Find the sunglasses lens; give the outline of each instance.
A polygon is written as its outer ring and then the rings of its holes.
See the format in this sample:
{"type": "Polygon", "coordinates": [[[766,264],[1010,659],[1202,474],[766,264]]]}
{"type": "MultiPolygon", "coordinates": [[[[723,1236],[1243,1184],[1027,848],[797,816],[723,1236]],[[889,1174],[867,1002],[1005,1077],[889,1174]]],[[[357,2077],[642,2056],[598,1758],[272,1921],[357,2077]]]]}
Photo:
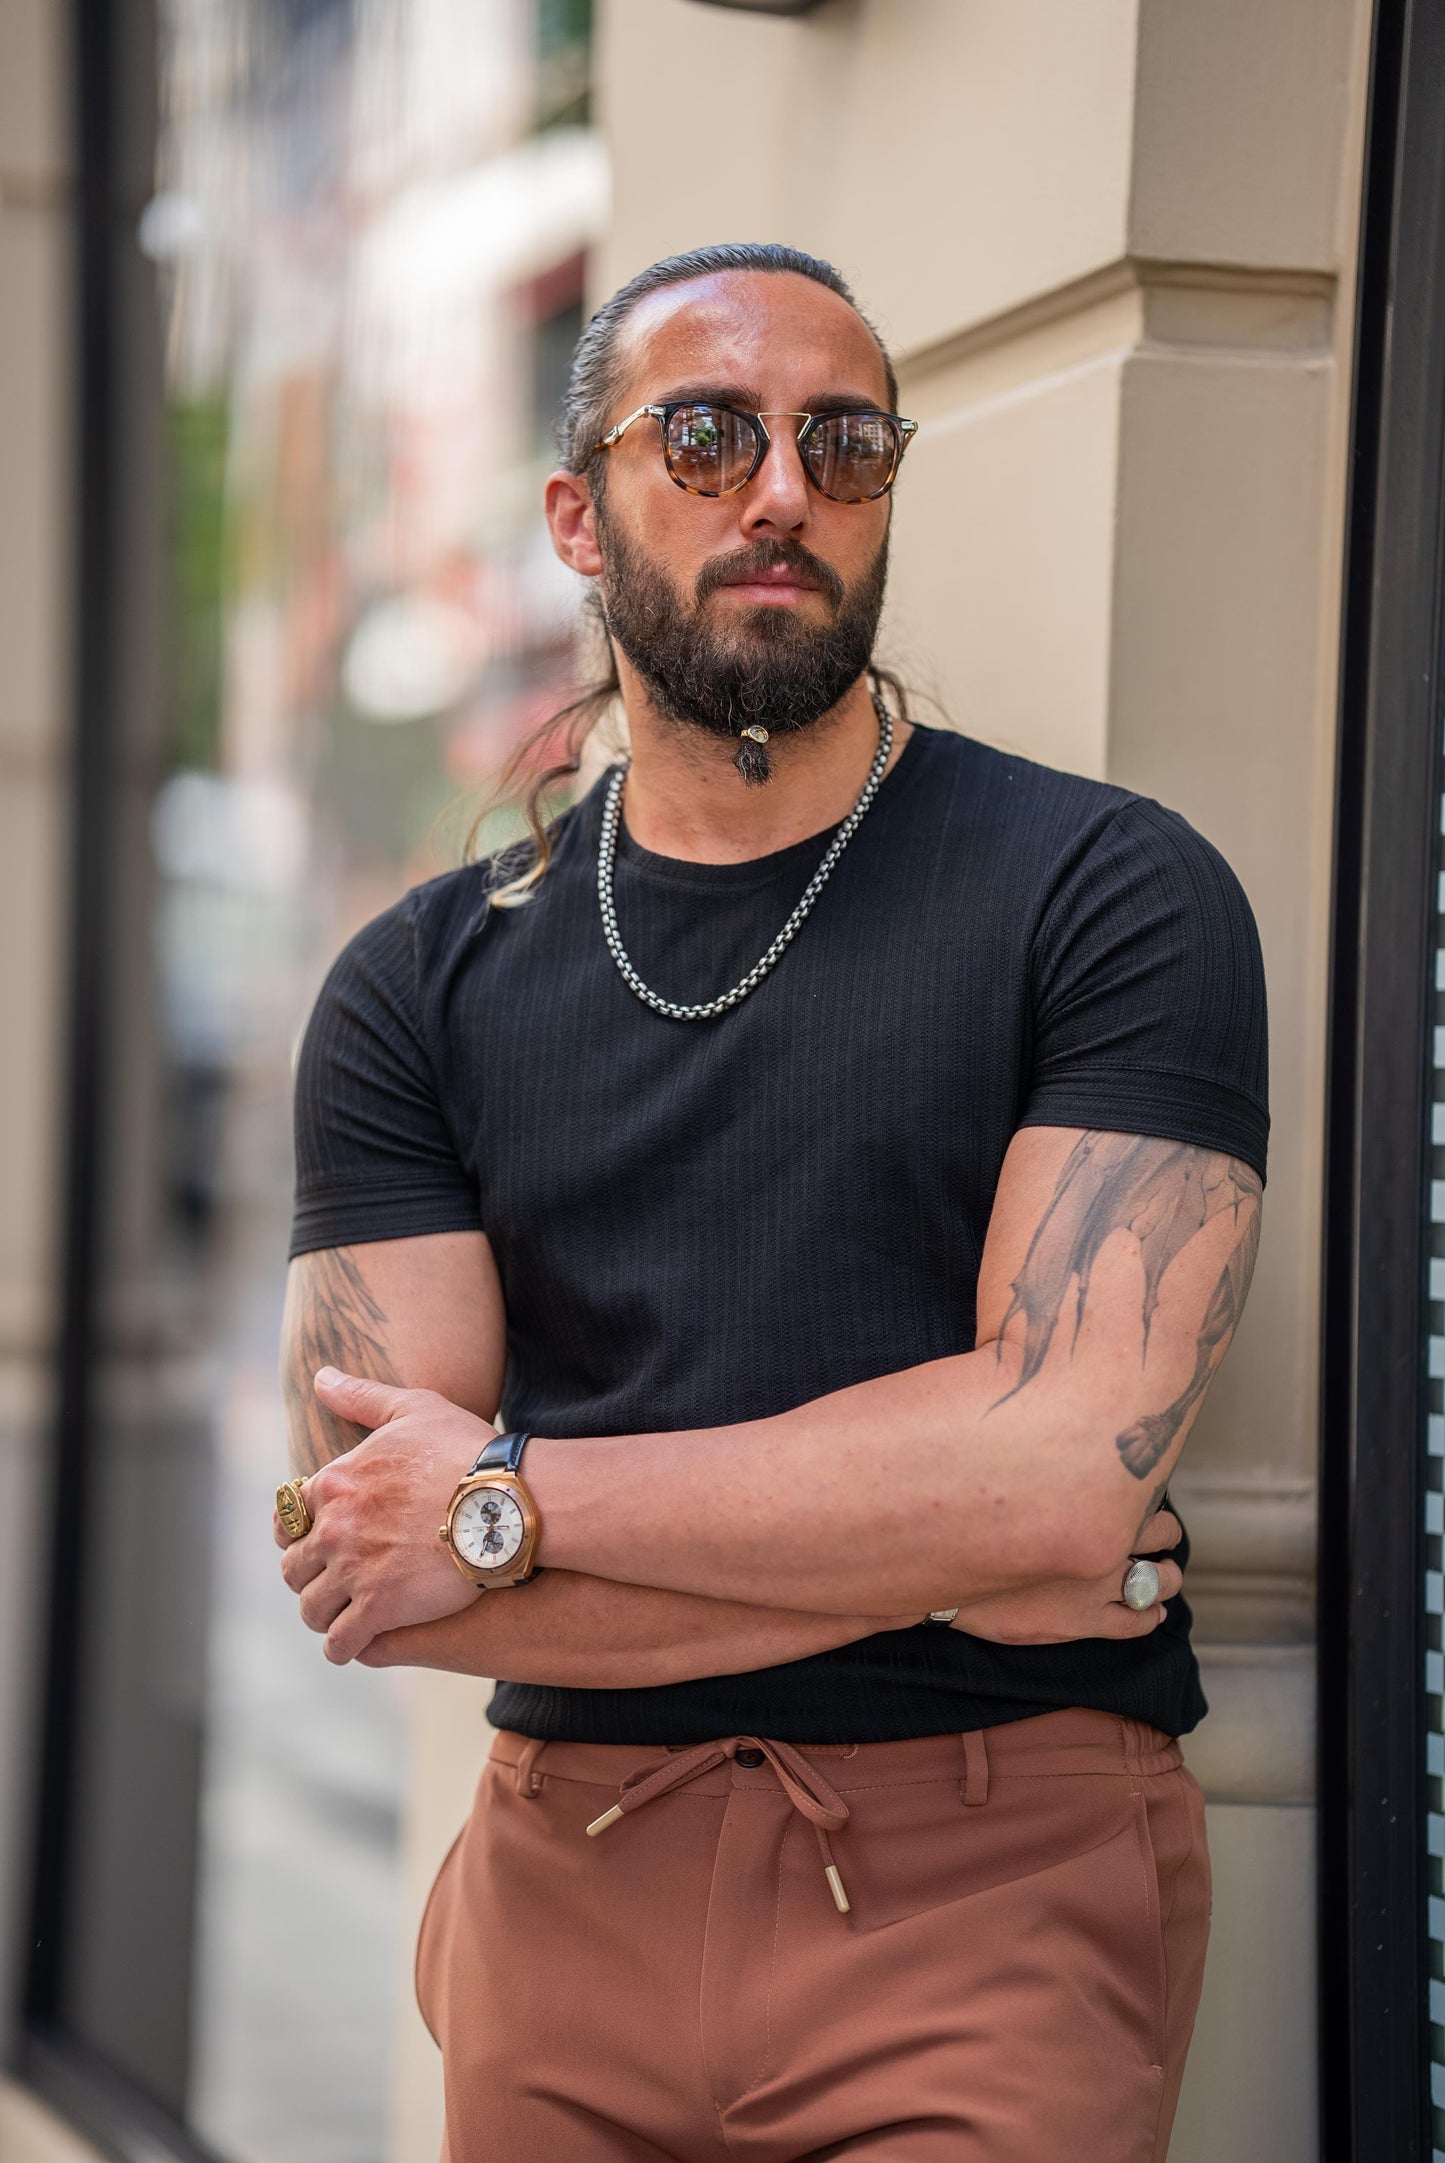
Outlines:
{"type": "Polygon", "coordinates": [[[755,424],[745,416],[724,407],[690,403],[674,410],[666,425],[664,444],[669,471],[688,488],[707,495],[725,494],[743,486],[757,456],[759,440],[755,424]]]}
{"type": "Polygon", "coordinates": [[[828,415],[809,430],[802,449],[809,468],[820,489],[833,499],[847,502],[864,500],[883,492],[891,479],[899,450],[899,438],[894,422],[885,416],[863,412],[828,415]]]}

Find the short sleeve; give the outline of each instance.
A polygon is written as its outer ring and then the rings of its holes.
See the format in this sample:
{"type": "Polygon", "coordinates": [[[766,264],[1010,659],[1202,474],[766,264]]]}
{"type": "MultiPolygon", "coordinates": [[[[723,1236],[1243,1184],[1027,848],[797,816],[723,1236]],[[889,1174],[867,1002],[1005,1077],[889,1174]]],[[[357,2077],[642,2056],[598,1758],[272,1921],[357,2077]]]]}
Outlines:
{"type": "Polygon", "coordinates": [[[481,1227],[477,1194],[452,1137],[419,1012],[417,937],[411,896],[363,928],[342,952],[322,986],[304,1033],[297,1066],[294,1115],[296,1182],[290,1253],[292,1257],[315,1249],[481,1227]]]}
{"type": "Polygon", "coordinates": [[[1250,905],[1228,863],[1185,820],[1149,799],[1131,798],[1115,812],[1060,876],[1036,931],[1033,952],[1033,1043],[1020,1124],[1092,1127],[1186,1141],[1239,1156],[1265,1177],[1268,1129],[1266,1000],[1261,950],[1250,905]]]}

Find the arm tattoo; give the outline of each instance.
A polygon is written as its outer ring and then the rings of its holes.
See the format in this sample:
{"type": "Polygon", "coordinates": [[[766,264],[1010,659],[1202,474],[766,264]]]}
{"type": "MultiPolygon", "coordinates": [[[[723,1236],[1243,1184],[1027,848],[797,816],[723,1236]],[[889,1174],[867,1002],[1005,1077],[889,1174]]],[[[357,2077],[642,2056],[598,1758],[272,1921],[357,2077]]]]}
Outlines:
{"type": "Polygon", "coordinates": [[[283,1379],[293,1475],[310,1472],[364,1440],[367,1430],[343,1420],[321,1405],[312,1388],[313,1375],[323,1364],[382,1382],[400,1383],[386,1350],[385,1333],[388,1317],[369,1288],[349,1249],[337,1248],[309,1254],[301,1263],[299,1282],[293,1287],[283,1379]]]}
{"type": "Polygon", "coordinates": [[[1197,1338],[1195,1368],[1187,1384],[1173,1402],[1158,1413],[1144,1415],[1116,1438],[1117,1447],[1127,1469],[1138,1478],[1145,1479],[1168,1451],[1194,1407],[1200,1402],[1231,1338],[1243,1308],[1258,1247],[1260,1215],[1256,1193],[1256,1205],[1244,1225],[1222,1269],[1197,1338]]]}
{"type": "Polygon", "coordinates": [[[1142,1516],[1131,1547],[1137,1547],[1145,1529],[1165,1499],[1169,1483],[1167,1477],[1156,1485],[1142,1516]]]}
{"type": "Polygon", "coordinates": [[[1145,1348],[1161,1281],[1172,1260],[1211,1219],[1227,1208],[1236,1220],[1237,1236],[1199,1329],[1194,1373],[1175,1401],[1159,1413],[1143,1416],[1116,1438],[1120,1456],[1135,1478],[1146,1479],[1167,1451],[1209,1384],[1241,1313],[1258,1246],[1262,1184],[1256,1172],[1242,1161],[1199,1146],[1092,1130],[1081,1137],[1066,1161],[1049,1204],[1034,1234],[999,1333],[998,1347],[1015,1315],[1024,1320],[1024,1357],[1019,1381],[998,1402],[1017,1393],[1040,1371],[1067,1303],[1072,1303],[1074,1340],[1081,1326],[1093,1264],[1109,1235],[1123,1227],[1139,1239],[1144,1274],[1143,1323],[1145,1348]]]}

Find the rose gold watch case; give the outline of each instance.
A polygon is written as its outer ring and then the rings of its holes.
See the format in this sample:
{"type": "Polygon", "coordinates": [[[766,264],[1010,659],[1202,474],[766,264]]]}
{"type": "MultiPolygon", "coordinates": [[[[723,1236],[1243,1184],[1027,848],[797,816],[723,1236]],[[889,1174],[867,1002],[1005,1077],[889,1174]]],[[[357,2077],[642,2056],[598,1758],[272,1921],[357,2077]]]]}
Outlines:
{"type": "Polygon", "coordinates": [[[457,1569],[471,1582],[485,1589],[508,1589],[530,1576],[541,1526],[535,1502],[520,1475],[503,1472],[487,1472],[462,1479],[452,1495],[439,1535],[457,1569]],[[502,1489],[516,1502],[523,1519],[523,1541],[512,1561],[495,1571],[479,1569],[459,1552],[452,1532],[458,1506],[473,1492],[485,1488],[502,1489]]]}

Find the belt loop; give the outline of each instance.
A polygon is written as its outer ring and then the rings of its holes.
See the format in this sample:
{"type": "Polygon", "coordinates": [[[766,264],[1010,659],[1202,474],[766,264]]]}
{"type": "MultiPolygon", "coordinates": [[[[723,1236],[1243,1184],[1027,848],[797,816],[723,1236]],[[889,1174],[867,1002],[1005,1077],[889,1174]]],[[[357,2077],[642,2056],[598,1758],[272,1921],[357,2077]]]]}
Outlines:
{"type": "Polygon", "coordinates": [[[543,1781],[542,1773],[536,1769],[539,1758],[546,1746],[544,1740],[534,1738],[527,1741],[515,1767],[517,1791],[526,1799],[535,1799],[541,1790],[543,1781]]]}
{"type": "Polygon", "coordinates": [[[965,1806],[978,1806],[986,1803],[988,1794],[988,1756],[984,1733],[981,1729],[962,1733],[965,1772],[961,1787],[962,1800],[965,1806]]]}

